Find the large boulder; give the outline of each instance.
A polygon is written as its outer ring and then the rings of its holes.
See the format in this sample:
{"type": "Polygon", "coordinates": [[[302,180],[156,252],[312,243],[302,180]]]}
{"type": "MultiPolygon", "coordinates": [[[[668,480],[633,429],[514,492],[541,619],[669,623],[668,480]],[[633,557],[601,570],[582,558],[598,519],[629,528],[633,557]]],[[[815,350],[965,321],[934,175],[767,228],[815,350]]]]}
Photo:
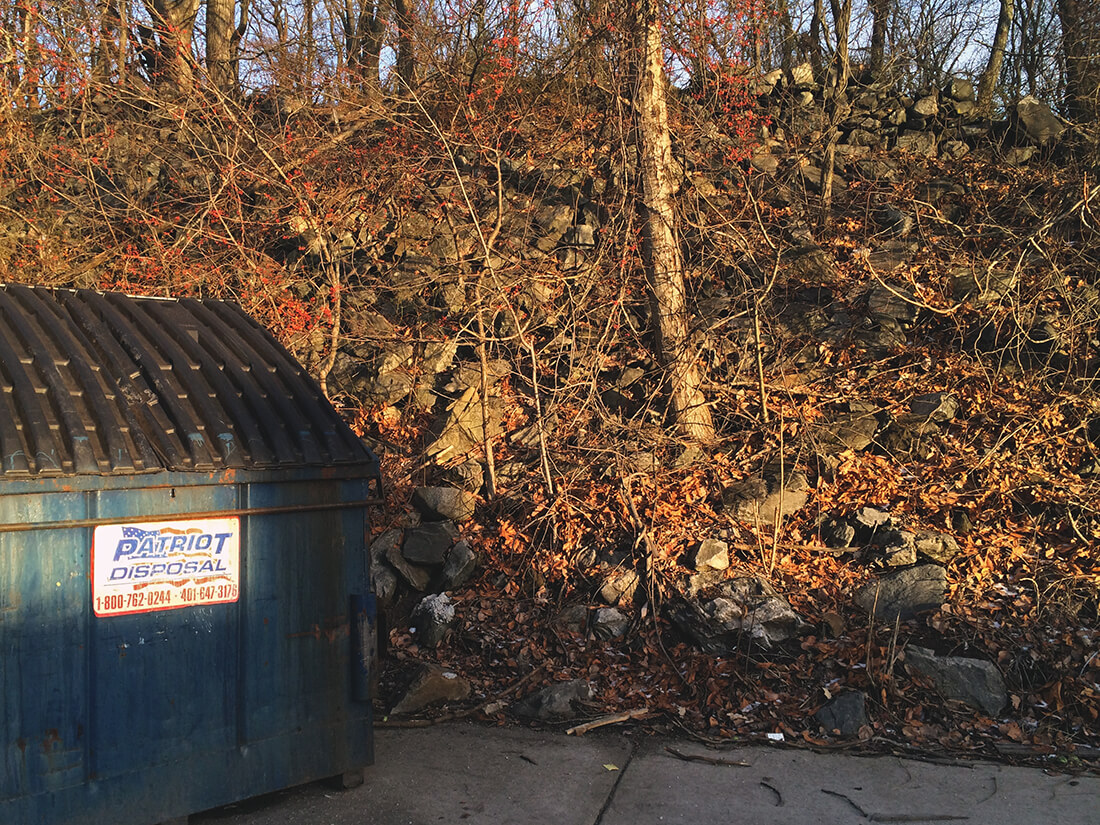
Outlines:
{"type": "Polygon", "coordinates": [[[855,600],[859,606],[868,612],[873,612],[878,619],[891,624],[899,619],[904,620],[912,618],[922,613],[937,609],[942,605],[947,593],[946,573],[943,567],[933,564],[925,564],[897,571],[867,583],[856,591],[855,600]]]}
{"type": "Polygon", "coordinates": [[[805,474],[791,466],[770,465],[758,476],[753,476],[730,485],[722,492],[722,502],[725,510],[735,517],[745,521],[771,525],[778,518],[785,518],[799,511],[807,502],[811,486],[805,474]]]}
{"type": "Polygon", "coordinates": [[[1020,100],[1014,108],[1014,121],[1019,136],[1036,145],[1043,147],[1053,144],[1060,138],[1066,127],[1047,105],[1029,94],[1020,100]]]}
{"type": "Polygon", "coordinates": [[[828,732],[835,732],[842,736],[857,736],[862,727],[869,724],[865,706],[867,697],[860,691],[848,691],[833,697],[814,714],[815,720],[828,732]]]}
{"type": "Polygon", "coordinates": [[[457,673],[425,662],[419,668],[394,705],[390,712],[397,715],[414,713],[428,706],[442,702],[459,701],[469,698],[471,691],[471,684],[457,673]]]}
{"type": "Polygon", "coordinates": [[[445,593],[426,596],[415,607],[410,617],[411,627],[416,632],[418,643],[429,648],[435,648],[446,636],[457,619],[454,604],[445,593]]]}
{"type": "Polygon", "coordinates": [[[734,652],[739,646],[748,643],[768,649],[800,634],[807,625],[794,611],[788,601],[764,580],[750,576],[728,581],[721,581],[706,588],[706,596],[685,595],[671,606],[669,616],[678,629],[693,643],[706,653],[725,655],[734,652]]]}
{"type": "Polygon", "coordinates": [[[995,665],[987,661],[964,657],[950,656],[936,657],[932,651],[921,647],[911,646],[905,652],[905,667],[910,674],[930,679],[938,692],[946,699],[960,701],[978,709],[991,716],[996,715],[1007,703],[1007,691],[1001,674],[995,665]]]}
{"type": "Polygon", "coordinates": [[[574,718],[582,713],[593,696],[593,692],[589,682],[578,679],[570,681],[555,683],[547,686],[527,697],[514,707],[517,715],[541,721],[551,722],[574,718]]]}

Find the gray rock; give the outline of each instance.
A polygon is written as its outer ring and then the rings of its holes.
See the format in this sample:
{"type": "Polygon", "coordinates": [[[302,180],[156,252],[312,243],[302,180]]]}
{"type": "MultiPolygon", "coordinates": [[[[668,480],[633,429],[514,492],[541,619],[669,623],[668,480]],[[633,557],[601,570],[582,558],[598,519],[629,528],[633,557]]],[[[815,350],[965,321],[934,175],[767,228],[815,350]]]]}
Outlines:
{"type": "Polygon", "coordinates": [[[604,564],[600,566],[600,584],[598,595],[603,602],[609,605],[629,604],[633,599],[640,583],[640,579],[636,571],[630,568],[615,565],[604,564]]]}
{"type": "Polygon", "coordinates": [[[770,466],[759,476],[754,476],[729,486],[722,493],[723,507],[736,518],[747,521],[757,521],[763,524],[772,524],[777,517],[783,518],[798,512],[807,502],[810,489],[808,480],[804,473],[790,466],[783,467],[770,466]]]}
{"type": "Polygon", "coordinates": [[[564,204],[549,204],[539,208],[536,213],[535,218],[538,225],[543,229],[547,236],[553,237],[556,242],[574,222],[574,211],[572,207],[564,204]]]}
{"type": "Polygon", "coordinates": [[[563,237],[563,243],[573,246],[588,248],[596,247],[597,243],[595,232],[595,228],[586,224],[580,224],[569,228],[563,237]]]}
{"type": "Polygon", "coordinates": [[[837,270],[835,261],[824,249],[813,243],[811,234],[811,242],[803,242],[801,246],[785,251],[782,256],[782,263],[791,280],[798,280],[808,283],[831,283],[837,278],[837,270]]]}
{"type": "Polygon", "coordinates": [[[884,558],[887,565],[893,567],[900,567],[915,564],[917,560],[917,552],[915,544],[915,535],[909,531],[892,531],[885,537],[883,545],[884,558]]]}
{"type": "Polygon", "coordinates": [[[716,539],[704,539],[699,545],[694,554],[693,563],[695,570],[700,571],[705,569],[724,570],[730,566],[729,547],[727,543],[716,539]]]}
{"type": "Polygon", "coordinates": [[[431,580],[431,574],[428,570],[411,563],[405,559],[400,544],[386,547],[386,559],[406,583],[414,589],[422,592],[427,590],[431,580]]]}
{"type": "Polygon", "coordinates": [[[899,150],[915,155],[933,157],[936,153],[936,137],[933,133],[924,131],[907,131],[898,137],[896,145],[899,150]]]}
{"type": "Polygon", "coordinates": [[[846,521],[842,519],[830,518],[821,525],[821,537],[824,544],[829,548],[840,549],[851,547],[856,535],[856,529],[846,521]]]}
{"type": "Polygon", "coordinates": [[[769,150],[755,152],[750,159],[750,164],[756,171],[769,176],[774,176],[779,168],[779,160],[769,150]]]}
{"type": "Polygon", "coordinates": [[[422,373],[430,375],[436,375],[450,369],[458,348],[458,338],[454,338],[443,341],[430,343],[425,346],[424,355],[421,360],[420,367],[422,373]]]}
{"type": "Polygon", "coordinates": [[[866,699],[864,693],[857,691],[850,691],[839,694],[828,701],[813,715],[819,724],[828,732],[835,732],[842,736],[857,736],[862,727],[869,724],[865,706],[866,699]]]}
{"type": "Polygon", "coordinates": [[[1010,166],[1022,166],[1032,159],[1038,151],[1036,147],[1028,145],[1029,146],[1016,146],[1008,148],[1003,155],[1004,163],[1010,166]]]}
{"type": "Polygon", "coordinates": [[[904,415],[889,423],[876,439],[877,446],[897,460],[927,460],[935,456],[937,440],[940,430],[936,423],[929,419],[924,419],[910,415],[904,415]]]}
{"type": "Polygon", "coordinates": [[[588,607],[584,605],[569,605],[560,611],[555,621],[557,625],[572,633],[578,634],[584,634],[588,628],[589,611],[588,607]]]}
{"type": "MultiPolygon", "coordinates": [[[[471,372],[471,383],[460,389],[462,395],[449,405],[439,435],[426,449],[426,455],[441,463],[466,455],[483,443],[484,431],[482,424],[482,407],[478,390],[474,388],[480,385],[479,372],[475,375],[471,372]]],[[[502,431],[503,406],[499,398],[491,397],[487,406],[489,437],[499,435],[502,431]]]]}
{"type": "Polygon", "coordinates": [[[393,405],[405,398],[415,388],[416,380],[414,376],[404,371],[387,371],[380,374],[365,386],[365,392],[375,401],[383,405],[393,405]]]}
{"type": "Polygon", "coordinates": [[[461,540],[453,545],[447,555],[440,577],[439,589],[448,590],[462,586],[470,579],[478,566],[480,560],[467,541],[461,540]]]}
{"type": "Polygon", "coordinates": [[[414,713],[426,707],[440,702],[459,701],[467,699],[471,693],[471,685],[466,679],[453,672],[432,664],[425,663],[421,665],[411,681],[389,713],[396,715],[414,713]]]}
{"type": "Polygon", "coordinates": [[[875,272],[891,272],[908,263],[917,251],[919,247],[915,242],[902,240],[892,240],[876,245],[867,256],[867,262],[875,272]]]}
{"type": "Polygon", "coordinates": [[[910,410],[913,415],[937,422],[946,422],[954,419],[959,409],[959,402],[953,395],[939,392],[914,397],[910,402],[910,410]]]}
{"type": "Polygon", "coordinates": [[[918,189],[918,199],[936,205],[948,197],[956,197],[965,195],[966,191],[963,186],[953,180],[945,178],[936,178],[922,184],[918,189]]]}
{"type": "Polygon", "coordinates": [[[484,470],[480,462],[471,459],[447,469],[444,475],[447,481],[454,487],[467,491],[476,495],[481,491],[484,483],[484,470]]]}
{"type": "Polygon", "coordinates": [[[460,534],[451,521],[431,522],[406,529],[400,553],[406,561],[412,564],[427,566],[440,566],[444,564],[448,553],[460,534]]]}
{"type": "Polygon", "coordinates": [[[855,452],[862,451],[871,445],[880,425],[873,409],[864,408],[853,404],[849,412],[839,414],[831,423],[821,426],[817,433],[817,439],[823,450],[839,451],[849,449],[855,452]]]}
{"type": "Polygon", "coordinates": [[[459,522],[467,520],[473,516],[476,508],[476,497],[472,492],[451,487],[418,487],[413,493],[412,504],[426,520],[434,522],[449,521],[459,522]]]}
{"type": "Polygon", "coordinates": [[[911,674],[930,679],[938,693],[947,699],[960,701],[979,709],[988,715],[995,716],[1007,702],[1007,691],[1000,671],[990,662],[971,658],[950,656],[938,657],[930,650],[914,646],[906,648],[905,659],[906,670],[911,674]]]}
{"type": "Polygon", "coordinates": [[[909,234],[915,226],[915,220],[912,215],[902,211],[893,206],[886,205],[876,215],[876,223],[895,237],[902,237],[909,234]]]}
{"type": "Polygon", "coordinates": [[[790,70],[790,81],[792,86],[812,86],[814,83],[813,69],[811,63],[804,62],[799,64],[792,66],[790,70]]]}
{"type": "Polygon", "coordinates": [[[995,302],[1015,289],[1018,280],[1015,272],[981,270],[971,267],[961,267],[950,271],[953,297],[958,301],[969,300],[979,306],[995,302]]]}
{"type": "Polygon", "coordinates": [[[853,517],[856,523],[872,532],[883,529],[888,529],[894,524],[893,517],[889,512],[870,506],[864,506],[857,511],[853,517]]]}
{"type": "Polygon", "coordinates": [[[949,140],[941,143],[940,148],[940,156],[950,160],[958,160],[965,156],[969,153],[970,149],[969,145],[963,141],[955,140],[949,140]]]}
{"type": "Polygon", "coordinates": [[[951,526],[954,531],[961,535],[966,535],[970,533],[973,528],[973,523],[968,512],[960,509],[952,511],[951,516],[951,526]]]}
{"type": "Polygon", "coordinates": [[[742,643],[749,642],[767,648],[799,635],[806,626],[787,601],[768,583],[760,579],[745,577],[730,581],[710,582],[708,588],[713,590],[709,598],[704,599],[693,596],[684,596],[670,607],[669,617],[682,633],[705,652],[717,655],[732,653],[742,643]]]}
{"type": "Polygon", "coordinates": [[[947,593],[946,573],[943,567],[933,564],[926,564],[897,571],[870,582],[858,589],[854,595],[856,603],[867,612],[873,612],[878,619],[891,624],[898,618],[905,620],[924,612],[937,609],[942,605],[947,593]]]}
{"type": "Polygon", "coordinates": [[[1020,100],[1014,108],[1016,124],[1029,141],[1041,147],[1054,143],[1060,138],[1066,127],[1052,111],[1048,106],[1033,96],[1029,95],[1020,100]]]}
{"type": "Polygon", "coordinates": [[[598,608],[594,613],[591,620],[591,629],[596,638],[603,640],[607,640],[624,636],[629,628],[630,624],[630,617],[614,607],[598,608]]]}
{"type": "Polygon", "coordinates": [[[517,715],[542,721],[551,722],[574,718],[585,710],[585,704],[593,698],[593,692],[589,682],[578,679],[570,681],[552,684],[527,697],[514,707],[517,715]]]}
{"type": "Polygon", "coordinates": [[[390,607],[394,602],[397,594],[398,584],[397,573],[386,560],[372,561],[371,574],[373,591],[381,607],[390,607]]]}
{"type": "Polygon", "coordinates": [[[914,534],[914,545],[917,552],[929,559],[940,564],[948,564],[960,551],[959,545],[955,538],[947,534],[927,531],[919,531],[914,534]]]}
{"type": "Polygon", "coordinates": [[[963,101],[970,101],[974,100],[974,88],[972,83],[968,80],[961,78],[951,78],[945,85],[943,91],[944,97],[956,102],[963,101]]]}
{"type": "Polygon", "coordinates": [[[369,550],[369,554],[373,563],[378,563],[380,560],[388,558],[391,551],[400,549],[403,537],[403,530],[396,528],[392,528],[387,530],[377,537],[371,544],[369,550]]]}
{"type": "Polygon", "coordinates": [[[939,108],[939,104],[935,95],[928,95],[917,100],[911,108],[912,112],[920,117],[926,118],[933,117],[938,114],[939,108]]]}
{"type": "MultiPolygon", "coordinates": [[[[479,362],[472,362],[462,361],[454,368],[451,378],[443,387],[446,392],[461,395],[471,388],[480,389],[482,377],[481,366],[479,362]]],[[[502,380],[511,374],[512,369],[510,363],[503,359],[488,359],[485,372],[486,383],[490,389],[502,380]]],[[[476,409],[480,412],[480,399],[473,398],[477,405],[476,409]]]]}
{"type": "Polygon", "coordinates": [[[435,648],[446,636],[457,618],[453,603],[446,593],[425,596],[413,610],[410,619],[410,628],[416,632],[416,637],[419,644],[429,648],[435,648]]]}
{"type": "Polygon", "coordinates": [[[909,325],[916,318],[918,310],[918,301],[907,289],[895,284],[884,285],[876,283],[867,291],[867,311],[868,317],[874,320],[885,318],[896,320],[903,327],[909,325]]]}

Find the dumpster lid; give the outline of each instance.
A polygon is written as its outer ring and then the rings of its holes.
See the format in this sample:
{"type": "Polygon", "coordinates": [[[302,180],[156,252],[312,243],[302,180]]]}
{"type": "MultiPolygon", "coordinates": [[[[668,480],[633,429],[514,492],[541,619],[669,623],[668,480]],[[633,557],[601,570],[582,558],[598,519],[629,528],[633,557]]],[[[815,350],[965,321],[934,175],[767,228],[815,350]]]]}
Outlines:
{"type": "Polygon", "coordinates": [[[234,303],[214,300],[141,298],[121,294],[0,284],[0,477],[131,474],[169,470],[207,472],[230,468],[265,469],[376,463],[376,459],[335,410],[296,360],[263,328],[234,303]]]}

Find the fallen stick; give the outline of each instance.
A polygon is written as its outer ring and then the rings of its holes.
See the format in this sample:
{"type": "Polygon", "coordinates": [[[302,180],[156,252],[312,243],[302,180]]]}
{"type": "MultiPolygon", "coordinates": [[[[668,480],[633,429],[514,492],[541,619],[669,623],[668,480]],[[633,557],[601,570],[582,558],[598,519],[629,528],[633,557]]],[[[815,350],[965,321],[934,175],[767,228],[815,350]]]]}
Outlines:
{"type": "Polygon", "coordinates": [[[684,753],[674,748],[666,746],[665,750],[672,755],[685,761],[692,761],[721,766],[742,767],[751,767],[751,764],[743,761],[731,760],[684,753]]]}
{"type": "Polygon", "coordinates": [[[610,715],[577,725],[566,730],[566,735],[581,735],[597,728],[647,716],[649,712],[647,707],[639,708],[610,715]]]}

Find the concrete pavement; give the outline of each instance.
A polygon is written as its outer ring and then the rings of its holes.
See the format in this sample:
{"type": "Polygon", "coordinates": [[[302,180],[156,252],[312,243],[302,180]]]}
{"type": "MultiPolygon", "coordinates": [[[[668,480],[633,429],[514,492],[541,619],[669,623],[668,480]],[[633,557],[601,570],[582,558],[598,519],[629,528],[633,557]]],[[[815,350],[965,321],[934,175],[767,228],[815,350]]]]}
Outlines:
{"type": "Polygon", "coordinates": [[[448,724],[422,729],[377,729],[375,766],[367,769],[364,786],[343,792],[315,784],[192,817],[192,825],[436,825],[443,822],[476,825],[640,825],[651,823],[694,825],[835,825],[870,822],[914,823],[959,821],[972,825],[1097,825],[1100,821],[1100,777],[1047,775],[1042,770],[981,763],[948,766],[890,757],[865,757],[764,746],[717,752],[696,743],[602,731],[577,738],[543,731],[462,724],[448,724]],[[669,752],[668,747],[687,757],[701,757],[709,761],[688,761],[669,752]]]}

